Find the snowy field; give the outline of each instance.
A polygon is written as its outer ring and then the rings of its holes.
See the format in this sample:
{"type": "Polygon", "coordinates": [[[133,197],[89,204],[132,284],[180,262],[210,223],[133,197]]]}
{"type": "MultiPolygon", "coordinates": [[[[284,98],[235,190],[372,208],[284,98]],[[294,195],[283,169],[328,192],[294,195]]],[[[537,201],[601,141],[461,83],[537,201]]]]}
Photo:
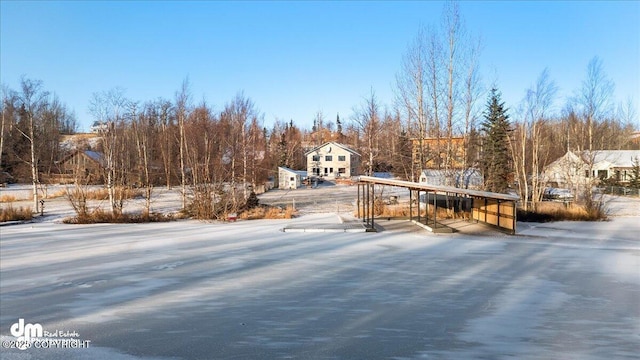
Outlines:
{"type": "MultiPolygon", "coordinates": [[[[640,201],[628,198],[611,198],[612,221],[590,223],[562,222],[542,224],[518,224],[518,235],[511,236],[489,231],[485,234],[433,234],[398,221],[379,222],[387,230],[377,233],[284,233],[282,228],[293,223],[321,224],[340,221],[334,212],[348,213],[347,207],[355,198],[354,186],[293,192],[279,191],[263,194],[261,202],[290,202],[293,196],[303,215],[299,219],[246,221],[225,224],[190,221],[149,224],[64,225],[59,220],[71,211],[61,198],[47,202],[48,216],[33,223],[0,227],[0,330],[3,346],[14,340],[9,328],[22,317],[26,323],[39,324],[48,332],[63,331],[76,332],[75,339],[91,341],[86,349],[0,349],[0,359],[113,359],[118,360],[181,359],[639,359],[640,348],[640,201]]],[[[176,198],[174,193],[160,192],[153,206],[171,212],[176,198]]]]}

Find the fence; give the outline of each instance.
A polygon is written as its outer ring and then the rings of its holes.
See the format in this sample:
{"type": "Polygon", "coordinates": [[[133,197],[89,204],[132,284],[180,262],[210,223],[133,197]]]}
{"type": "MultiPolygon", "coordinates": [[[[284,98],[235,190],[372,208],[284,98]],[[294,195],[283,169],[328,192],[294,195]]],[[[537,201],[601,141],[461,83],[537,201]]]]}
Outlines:
{"type": "Polygon", "coordinates": [[[640,189],[631,188],[627,187],[615,186],[608,186],[600,188],[600,191],[605,194],[625,196],[639,196],[640,198],[640,189]]]}

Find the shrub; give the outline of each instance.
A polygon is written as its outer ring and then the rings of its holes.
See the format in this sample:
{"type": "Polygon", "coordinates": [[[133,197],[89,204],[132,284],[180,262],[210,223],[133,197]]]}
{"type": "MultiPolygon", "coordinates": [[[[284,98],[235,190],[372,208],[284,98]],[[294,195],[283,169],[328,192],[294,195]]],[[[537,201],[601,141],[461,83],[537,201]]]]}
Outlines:
{"type": "Polygon", "coordinates": [[[246,201],[244,208],[249,210],[252,209],[253,209],[259,206],[259,200],[257,196],[254,191],[251,191],[246,201]]]}
{"type": "Polygon", "coordinates": [[[106,212],[101,209],[97,209],[85,215],[78,215],[74,217],[64,219],[63,222],[69,224],[83,224],[106,223],[138,223],[161,222],[173,221],[177,218],[172,214],[152,213],[145,212],[132,214],[122,213],[113,214],[109,212],[106,212]]]}
{"type": "Polygon", "coordinates": [[[208,220],[218,218],[218,215],[214,205],[215,199],[215,192],[213,188],[205,185],[195,186],[193,190],[193,196],[186,209],[188,215],[192,216],[197,219],[204,220],[208,220]]]}
{"type": "Polygon", "coordinates": [[[295,215],[295,211],[293,207],[289,206],[284,209],[277,207],[258,206],[252,209],[244,211],[240,214],[240,218],[245,220],[266,219],[292,219],[295,215]]]}

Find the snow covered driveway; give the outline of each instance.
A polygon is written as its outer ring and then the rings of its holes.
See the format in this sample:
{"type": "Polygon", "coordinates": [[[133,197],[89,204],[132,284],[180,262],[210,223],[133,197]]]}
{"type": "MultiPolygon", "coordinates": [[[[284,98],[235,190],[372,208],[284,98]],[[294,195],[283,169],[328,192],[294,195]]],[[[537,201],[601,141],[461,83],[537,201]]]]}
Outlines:
{"type": "Polygon", "coordinates": [[[496,359],[637,359],[640,352],[640,227],[639,217],[621,217],[609,222],[583,224],[568,222],[521,226],[521,235],[435,235],[413,229],[366,233],[283,233],[279,229],[293,221],[335,221],[336,215],[313,214],[297,220],[245,221],[223,225],[191,221],[155,224],[129,224],[72,225],[41,223],[0,227],[0,330],[3,342],[14,339],[9,328],[22,317],[26,323],[41,324],[45,331],[63,330],[77,332],[79,339],[90,340],[88,349],[2,349],[1,359],[269,359],[292,358],[317,359],[450,359],[473,358],[496,359]]]}

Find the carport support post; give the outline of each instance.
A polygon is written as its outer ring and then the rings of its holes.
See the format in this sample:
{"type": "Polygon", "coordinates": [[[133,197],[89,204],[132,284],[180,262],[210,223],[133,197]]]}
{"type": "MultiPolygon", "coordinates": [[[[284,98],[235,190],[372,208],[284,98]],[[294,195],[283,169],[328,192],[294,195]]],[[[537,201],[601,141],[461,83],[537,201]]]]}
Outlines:
{"type": "Polygon", "coordinates": [[[409,199],[410,197],[409,206],[409,215],[410,221],[413,221],[412,214],[412,206],[413,194],[413,190],[411,189],[409,189],[409,199]]]}
{"type": "Polygon", "coordinates": [[[368,199],[366,190],[368,185],[368,183],[364,184],[363,185],[363,221],[366,223],[368,223],[368,209],[367,211],[368,203],[368,199]]]}
{"type": "Polygon", "coordinates": [[[362,191],[363,191],[362,195],[363,199],[363,222],[367,223],[368,222],[367,215],[368,214],[367,210],[368,200],[367,198],[366,187],[369,185],[365,183],[363,186],[362,191]]]}
{"type": "Polygon", "coordinates": [[[437,196],[435,192],[434,193],[434,199],[433,204],[434,202],[434,207],[433,218],[434,216],[433,223],[433,228],[435,231],[436,227],[436,223],[437,205],[437,196]]]}
{"type": "Polygon", "coordinates": [[[370,195],[369,191],[370,189],[370,185],[368,182],[366,185],[366,189],[365,194],[366,192],[366,198],[365,203],[366,205],[364,210],[365,214],[366,223],[368,226],[369,222],[369,208],[370,206],[369,201],[370,195]]]}
{"type": "MultiPolygon", "coordinates": [[[[516,203],[515,201],[511,202],[511,203],[513,211],[512,226],[512,235],[516,233],[517,219],[517,214],[516,203]]],[[[640,190],[639,191],[640,193],[640,190]]]]}
{"type": "Polygon", "coordinates": [[[484,223],[487,223],[487,219],[488,205],[488,201],[486,197],[484,197],[484,223]]]}
{"type": "Polygon", "coordinates": [[[500,201],[501,200],[497,199],[497,226],[500,227],[500,201]]]}
{"type": "Polygon", "coordinates": [[[371,184],[372,197],[371,215],[371,228],[372,230],[376,228],[374,226],[374,222],[375,200],[375,184],[371,184]]]}
{"type": "Polygon", "coordinates": [[[420,199],[420,191],[418,188],[417,193],[417,222],[420,223],[421,221],[421,216],[420,199]]]}
{"type": "Polygon", "coordinates": [[[357,185],[357,217],[360,218],[360,189],[361,185],[359,182],[357,185]]]}

